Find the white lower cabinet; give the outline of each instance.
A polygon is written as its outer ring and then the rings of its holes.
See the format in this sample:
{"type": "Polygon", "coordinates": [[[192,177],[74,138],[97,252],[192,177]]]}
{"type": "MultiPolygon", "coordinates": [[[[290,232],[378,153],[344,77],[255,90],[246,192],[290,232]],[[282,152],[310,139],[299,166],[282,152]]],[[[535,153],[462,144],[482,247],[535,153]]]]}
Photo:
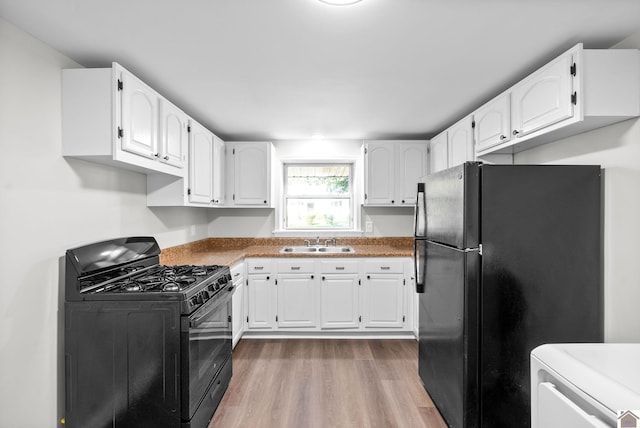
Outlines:
{"type": "Polygon", "coordinates": [[[320,261],[321,279],[320,283],[321,295],[321,329],[359,329],[361,317],[359,297],[360,293],[359,262],[355,260],[338,259],[332,260],[320,261]]]}
{"type": "Polygon", "coordinates": [[[367,275],[363,288],[362,308],[363,310],[363,327],[368,328],[390,328],[388,327],[402,328],[404,321],[404,304],[403,300],[404,293],[403,278],[403,274],[376,274],[372,275],[367,275]]]}
{"type": "Polygon", "coordinates": [[[406,278],[410,278],[410,272],[404,272],[413,265],[408,258],[394,258],[302,259],[246,259],[245,295],[247,312],[246,319],[246,332],[262,333],[341,332],[413,332],[413,290],[406,287],[406,278]]]}
{"type": "Polygon", "coordinates": [[[322,303],[321,326],[324,329],[357,329],[360,327],[359,294],[359,282],[358,275],[354,274],[328,274],[321,277],[321,299],[322,303]]]}
{"type": "Polygon", "coordinates": [[[316,284],[315,275],[307,273],[300,274],[278,274],[276,280],[277,306],[276,320],[278,328],[295,328],[306,327],[311,328],[316,326],[316,284]]]}
{"type": "Polygon", "coordinates": [[[232,299],[232,343],[234,348],[244,332],[245,321],[244,323],[245,316],[244,303],[245,299],[244,292],[244,264],[242,261],[231,266],[230,271],[232,278],[232,282],[234,289],[232,299]]]}
{"type": "Polygon", "coordinates": [[[246,281],[247,315],[247,329],[254,329],[271,330],[276,328],[276,309],[277,303],[276,296],[275,279],[271,272],[271,261],[263,259],[246,260],[246,265],[247,277],[246,281]]]}

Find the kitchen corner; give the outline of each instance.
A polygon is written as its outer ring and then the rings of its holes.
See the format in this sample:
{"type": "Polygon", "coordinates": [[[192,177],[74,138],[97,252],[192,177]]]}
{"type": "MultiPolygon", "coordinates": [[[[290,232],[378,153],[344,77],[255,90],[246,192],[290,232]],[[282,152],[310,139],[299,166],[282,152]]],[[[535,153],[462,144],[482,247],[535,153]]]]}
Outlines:
{"type": "MultiPolygon", "coordinates": [[[[160,263],[168,265],[186,264],[207,265],[216,264],[229,266],[247,257],[289,258],[310,257],[306,254],[285,254],[280,252],[281,248],[288,245],[300,245],[304,243],[304,238],[210,238],[163,249],[160,255],[160,263]]],[[[339,245],[349,245],[356,249],[354,253],[346,254],[342,253],[326,254],[311,257],[325,257],[329,258],[340,257],[411,257],[413,253],[413,237],[355,237],[338,239],[339,245]]]]}

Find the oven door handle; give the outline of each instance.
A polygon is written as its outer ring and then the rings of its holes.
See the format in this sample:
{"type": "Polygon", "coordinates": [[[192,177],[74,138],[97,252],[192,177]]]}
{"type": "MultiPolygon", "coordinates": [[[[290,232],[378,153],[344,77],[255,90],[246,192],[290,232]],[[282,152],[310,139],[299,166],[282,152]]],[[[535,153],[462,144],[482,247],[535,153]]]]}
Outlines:
{"type": "Polygon", "coordinates": [[[222,296],[218,295],[215,296],[208,301],[200,308],[193,314],[189,318],[189,327],[197,327],[204,319],[208,318],[209,314],[224,304],[225,304],[231,299],[232,295],[231,291],[235,287],[231,286],[227,288],[227,294],[222,296]]]}

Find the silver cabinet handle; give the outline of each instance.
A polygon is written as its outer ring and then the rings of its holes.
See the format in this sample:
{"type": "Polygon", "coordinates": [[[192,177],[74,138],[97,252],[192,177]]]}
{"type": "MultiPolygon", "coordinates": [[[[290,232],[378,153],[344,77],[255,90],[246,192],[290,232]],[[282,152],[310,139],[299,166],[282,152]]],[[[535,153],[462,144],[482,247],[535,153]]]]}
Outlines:
{"type": "Polygon", "coordinates": [[[517,130],[513,130],[512,134],[514,135],[514,136],[519,134],[521,132],[517,130]]]}
{"type": "Polygon", "coordinates": [[[293,266],[292,265],[291,270],[299,270],[302,269],[298,266],[293,266]]]}
{"type": "Polygon", "coordinates": [[[165,160],[169,160],[169,156],[164,156],[163,159],[165,160]]]}
{"type": "Polygon", "coordinates": [[[339,266],[335,267],[336,270],[345,270],[345,267],[339,266]]]}
{"type": "Polygon", "coordinates": [[[380,269],[383,270],[390,270],[390,267],[388,266],[381,266],[380,269]]]}
{"type": "Polygon", "coordinates": [[[507,137],[504,135],[500,135],[500,140],[505,140],[507,137]]]}

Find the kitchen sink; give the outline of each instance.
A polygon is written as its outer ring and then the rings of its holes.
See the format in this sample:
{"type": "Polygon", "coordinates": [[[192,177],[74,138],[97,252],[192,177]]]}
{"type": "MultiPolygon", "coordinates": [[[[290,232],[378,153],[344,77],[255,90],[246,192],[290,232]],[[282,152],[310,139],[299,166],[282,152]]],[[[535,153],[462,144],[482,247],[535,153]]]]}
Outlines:
{"type": "Polygon", "coordinates": [[[281,249],[279,253],[304,254],[314,254],[319,255],[323,254],[350,253],[355,253],[354,248],[350,246],[319,246],[313,245],[311,246],[286,246],[281,249]]]}

